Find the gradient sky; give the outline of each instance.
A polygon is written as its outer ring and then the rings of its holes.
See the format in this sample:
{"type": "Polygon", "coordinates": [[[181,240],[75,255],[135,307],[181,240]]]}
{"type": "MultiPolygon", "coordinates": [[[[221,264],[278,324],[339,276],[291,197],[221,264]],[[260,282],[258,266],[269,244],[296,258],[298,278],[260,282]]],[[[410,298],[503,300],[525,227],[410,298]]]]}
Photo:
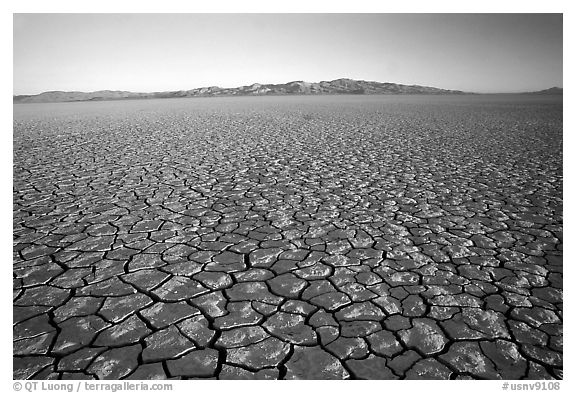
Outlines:
{"type": "Polygon", "coordinates": [[[316,82],[344,77],[358,79],[421,85],[477,92],[513,92],[538,90],[562,85],[562,14],[14,14],[14,94],[34,94],[51,90],[79,91],[124,90],[141,92],[183,90],[206,86],[234,87],[255,83],[281,83],[297,80],[316,82]]]}

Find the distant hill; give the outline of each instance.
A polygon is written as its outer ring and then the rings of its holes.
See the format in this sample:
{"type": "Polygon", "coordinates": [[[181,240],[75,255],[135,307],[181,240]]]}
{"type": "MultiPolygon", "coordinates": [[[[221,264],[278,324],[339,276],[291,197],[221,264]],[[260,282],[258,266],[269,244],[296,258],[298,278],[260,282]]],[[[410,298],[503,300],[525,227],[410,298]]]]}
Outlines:
{"type": "Polygon", "coordinates": [[[34,103],[57,102],[138,99],[167,98],[192,97],[235,96],[291,95],[324,95],[353,94],[468,94],[461,91],[414,85],[407,85],[347,79],[338,79],[331,81],[323,81],[315,83],[297,81],[281,84],[263,84],[255,83],[251,85],[232,88],[223,88],[215,86],[199,88],[190,90],[144,93],[137,93],[125,91],[113,91],[107,90],[91,92],[74,92],[52,91],[46,92],[36,95],[21,95],[13,96],[13,103],[34,103]]]}
{"type": "Polygon", "coordinates": [[[553,87],[551,88],[539,91],[534,92],[530,92],[529,94],[548,95],[563,95],[563,88],[555,87],[553,87]]]}

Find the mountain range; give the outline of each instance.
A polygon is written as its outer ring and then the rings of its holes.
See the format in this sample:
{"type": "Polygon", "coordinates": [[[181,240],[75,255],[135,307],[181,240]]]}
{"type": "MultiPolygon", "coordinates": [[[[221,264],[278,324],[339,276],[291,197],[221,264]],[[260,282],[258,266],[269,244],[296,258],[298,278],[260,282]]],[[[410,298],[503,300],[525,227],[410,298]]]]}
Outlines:
{"type": "Polygon", "coordinates": [[[347,79],[336,79],[336,80],[313,83],[301,81],[295,81],[282,84],[263,84],[255,83],[251,85],[232,88],[223,88],[215,86],[198,88],[189,90],[143,93],[138,93],[126,91],[114,91],[106,90],[91,92],[74,92],[54,91],[45,92],[35,95],[19,95],[13,96],[13,103],[32,103],[111,100],[195,97],[238,96],[285,95],[315,95],[326,94],[330,95],[343,94],[468,94],[462,91],[441,89],[432,87],[347,79]]]}
{"type": "Polygon", "coordinates": [[[547,95],[563,95],[563,88],[555,87],[553,87],[551,88],[539,91],[531,92],[527,94],[547,95]]]}
{"type": "MultiPolygon", "coordinates": [[[[419,94],[423,95],[458,94],[475,94],[456,90],[450,90],[424,86],[357,80],[343,78],[330,81],[324,81],[313,83],[301,81],[296,81],[280,84],[263,84],[255,83],[251,85],[232,88],[223,88],[215,86],[205,87],[188,90],[142,93],[138,93],[126,91],[118,91],[104,90],[92,92],[77,92],[51,91],[33,95],[13,95],[13,103],[34,103],[113,100],[198,97],[235,96],[295,95],[305,95],[374,94],[419,94]]],[[[541,91],[524,93],[529,94],[556,95],[564,93],[562,88],[555,87],[541,91]]]]}

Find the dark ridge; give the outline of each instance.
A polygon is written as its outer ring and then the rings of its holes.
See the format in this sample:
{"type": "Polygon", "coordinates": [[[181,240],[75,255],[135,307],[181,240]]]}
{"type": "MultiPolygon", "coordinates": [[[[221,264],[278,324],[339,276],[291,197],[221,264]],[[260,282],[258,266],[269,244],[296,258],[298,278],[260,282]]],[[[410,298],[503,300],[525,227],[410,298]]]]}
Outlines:
{"type": "Polygon", "coordinates": [[[531,92],[527,94],[547,95],[563,95],[563,88],[555,87],[553,87],[551,88],[539,91],[531,92]]]}
{"type": "Polygon", "coordinates": [[[35,95],[19,95],[13,96],[13,103],[33,103],[56,102],[91,101],[135,99],[175,98],[186,97],[244,96],[283,95],[322,95],[359,94],[363,95],[382,94],[471,94],[456,90],[448,90],[425,86],[355,80],[342,78],[331,81],[323,81],[315,83],[296,81],[280,84],[263,84],[255,83],[250,85],[233,88],[223,88],[215,86],[197,88],[190,90],[144,93],[137,93],[126,91],[114,91],[106,90],[91,92],[75,92],[53,91],[45,92],[35,95]]]}

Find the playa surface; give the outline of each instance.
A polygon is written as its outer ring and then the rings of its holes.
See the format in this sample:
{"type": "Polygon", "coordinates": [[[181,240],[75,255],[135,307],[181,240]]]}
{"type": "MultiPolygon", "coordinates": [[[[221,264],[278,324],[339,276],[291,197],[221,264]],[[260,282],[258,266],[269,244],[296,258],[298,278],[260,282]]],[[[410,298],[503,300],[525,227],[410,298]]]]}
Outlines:
{"type": "Polygon", "coordinates": [[[562,378],[562,97],[504,95],[496,96],[349,96],[213,98],[14,105],[13,275],[14,379],[111,379],[215,378],[222,379],[529,379],[562,378]]]}

